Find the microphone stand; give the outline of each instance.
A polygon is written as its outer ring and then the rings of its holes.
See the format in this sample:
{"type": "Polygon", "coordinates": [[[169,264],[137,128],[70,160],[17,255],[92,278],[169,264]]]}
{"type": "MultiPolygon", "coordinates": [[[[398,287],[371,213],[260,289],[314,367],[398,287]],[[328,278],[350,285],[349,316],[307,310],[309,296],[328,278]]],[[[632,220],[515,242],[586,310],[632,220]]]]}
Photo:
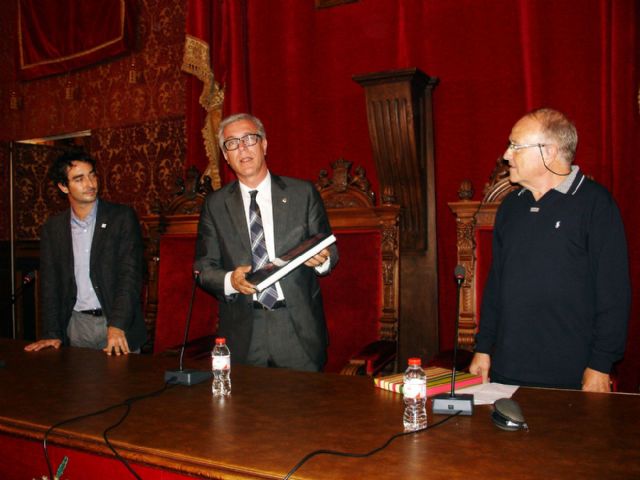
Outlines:
{"type": "Polygon", "coordinates": [[[460,300],[461,288],[465,275],[465,268],[459,265],[455,269],[455,276],[457,285],[456,320],[455,337],[453,355],[451,385],[451,389],[450,393],[445,393],[434,396],[433,401],[432,410],[434,414],[457,414],[469,416],[473,414],[474,397],[473,394],[455,394],[455,382],[458,344],[460,300]]]}
{"type": "Polygon", "coordinates": [[[183,359],[189,331],[193,305],[195,298],[197,283],[200,272],[195,271],[190,302],[187,315],[183,342],[180,350],[179,363],[179,370],[169,370],[165,371],[164,380],[169,383],[190,386],[200,383],[211,378],[212,374],[210,371],[205,371],[183,368],[183,359]]]}
{"type": "Polygon", "coordinates": [[[0,304],[0,311],[4,310],[5,308],[9,308],[14,306],[18,300],[35,279],[36,270],[29,272],[24,276],[22,283],[19,287],[12,291],[9,299],[2,304],[0,304]]]}

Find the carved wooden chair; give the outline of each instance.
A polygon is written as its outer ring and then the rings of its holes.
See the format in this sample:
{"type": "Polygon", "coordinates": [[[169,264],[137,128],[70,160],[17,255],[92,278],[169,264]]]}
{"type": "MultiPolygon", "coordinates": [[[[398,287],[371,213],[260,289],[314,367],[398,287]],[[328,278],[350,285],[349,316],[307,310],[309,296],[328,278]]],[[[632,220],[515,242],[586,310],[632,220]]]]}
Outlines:
{"type": "Polygon", "coordinates": [[[322,196],[333,232],[336,236],[340,257],[339,263],[330,275],[321,279],[321,283],[330,341],[325,372],[340,372],[344,374],[376,374],[384,368],[391,368],[396,355],[399,307],[399,216],[400,208],[390,191],[383,197],[381,206],[375,206],[374,195],[362,167],[355,168],[355,175],[350,174],[351,162],[341,159],[331,165],[333,173],[331,178],[326,170],[321,171],[316,186],[322,196]]]}
{"type": "MultiPolygon", "coordinates": [[[[177,350],[181,345],[184,338],[184,330],[193,283],[192,265],[194,257],[199,214],[206,195],[212,191],[211,184],[208,176],[201,179],[197,170],[193,167],[188,170],[186,180],[178,180],[179,190],[171,201],[166,205],[159,205],[154,208],[156,213],[141,218],[147,239],[146,254],[148,273],[147,298],[145,304],[145,319],[148,335],[148,340],[143,351],[157,353],[177,350]]],[[[198,288],[194,302],[189,337],[191,351],[187,350],[190,355],[212,350],[213,336],[217,329],[217,304],[213,298],[198,288]]]]}

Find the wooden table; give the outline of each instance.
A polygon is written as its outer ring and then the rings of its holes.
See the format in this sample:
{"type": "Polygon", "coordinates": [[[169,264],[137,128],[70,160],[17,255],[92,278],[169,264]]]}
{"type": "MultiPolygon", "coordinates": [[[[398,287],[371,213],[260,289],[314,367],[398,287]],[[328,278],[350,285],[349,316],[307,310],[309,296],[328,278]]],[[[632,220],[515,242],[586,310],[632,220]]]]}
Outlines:
{"type": "MultiPolygon", "coordinates": [[[[375,388],[371,379],[235,366],[232,372],[233,396],[222,400],[211,397],[209,383],[189,387],[175,386],[158,396],[135,403],[127,420],[109,435],[120,454],[131,462],[142,478],[158,478],[161,469],[165,479],[181,478],[185,475],[224,479],[281,478],[306,454],[320,448],[362,453],[382,445],[390,436],[402,430],[402,396],[375,388]]],[[[370,458],[359,459],[320,455],[299,468],[295,479],[371,479],[542,478],[592,479],[640,478],[640,451],[637,438],[640,431],[640,396],[624,394],[589,394],[575,391],[521,389],[516,393],[531,431],[507,432],[497,429],[490,420],[490,406],[479,406],[472,417],[456,417],[432,430],[396,439],[388,448],[370,458]]],[[[0,373],[0,478],[38,478],[47,473],[41,447],[43,435],[49,426],[64,419],[108,407],[127,398],[161,389],[165,369],[175,367],[176,359],[136,355],[109,357],[98,351],[67,348],[30,353],[22,352],[23,342],[0,339],[0,359],[6,362],[0,373]]],[[[62,427],[50,437],[50,452],[56,466],[64,453],[71,459],[64,479],[133,478],[106,447],[101,432],[118,419],[123,408],[62,427]]],[[[428,415],[431,424],[445,417],[428,415]]],[[[207,361],[195,366],[208,368],[207,361]]]]}

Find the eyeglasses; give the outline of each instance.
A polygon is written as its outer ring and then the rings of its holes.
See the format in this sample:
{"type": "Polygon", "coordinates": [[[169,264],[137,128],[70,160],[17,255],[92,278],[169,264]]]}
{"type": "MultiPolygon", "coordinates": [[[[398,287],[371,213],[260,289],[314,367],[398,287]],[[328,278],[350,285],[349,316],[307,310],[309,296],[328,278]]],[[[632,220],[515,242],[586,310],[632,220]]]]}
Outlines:
{"type": "Polygon", "coordinates": [[[255,145],[262,136],[256,133],[250,133],[252,134],[247,134],[240,138],[235,138],[235,137],[227,139],[223,142],[223,146],[226,151],[231,151],[235,150],[239,148],[241,142],[245,147],[249,147],[255,145]]]}
{"type": "Polygon", "coordinates": [[[527,148],[536,147],[540,148],[546,146],[546,144],[539,144],[541,143],[533,144],[516,144],[508,140],[507,145],[507,149],[512,151],[516,151],[527,148]]]}

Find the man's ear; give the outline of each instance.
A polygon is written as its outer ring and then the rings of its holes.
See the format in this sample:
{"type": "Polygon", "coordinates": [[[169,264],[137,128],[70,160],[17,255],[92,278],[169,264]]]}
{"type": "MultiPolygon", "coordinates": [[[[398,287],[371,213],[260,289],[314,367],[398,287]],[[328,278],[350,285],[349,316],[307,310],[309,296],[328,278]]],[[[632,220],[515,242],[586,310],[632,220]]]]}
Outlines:
{"type": "Polygon", "coordinates": [[[57,185],[60,190],[65,194],[68,194],[69,192],[69,191],[68,187],[61,183],[58,183],[57,185]]]}
{"type": "Polygon", "coordinates": [[[262,141],[263,155],[267,156],[267,148],[268,144],[266,138],[264,139],[262,139],[262,141]]]}
{"type": "Polygon", "coordinates": [[[550,159],[554,159],[558,157],[559,150],[556,144],[548,144],[544,146],[546,147],[549,154],[550,159]]]}

